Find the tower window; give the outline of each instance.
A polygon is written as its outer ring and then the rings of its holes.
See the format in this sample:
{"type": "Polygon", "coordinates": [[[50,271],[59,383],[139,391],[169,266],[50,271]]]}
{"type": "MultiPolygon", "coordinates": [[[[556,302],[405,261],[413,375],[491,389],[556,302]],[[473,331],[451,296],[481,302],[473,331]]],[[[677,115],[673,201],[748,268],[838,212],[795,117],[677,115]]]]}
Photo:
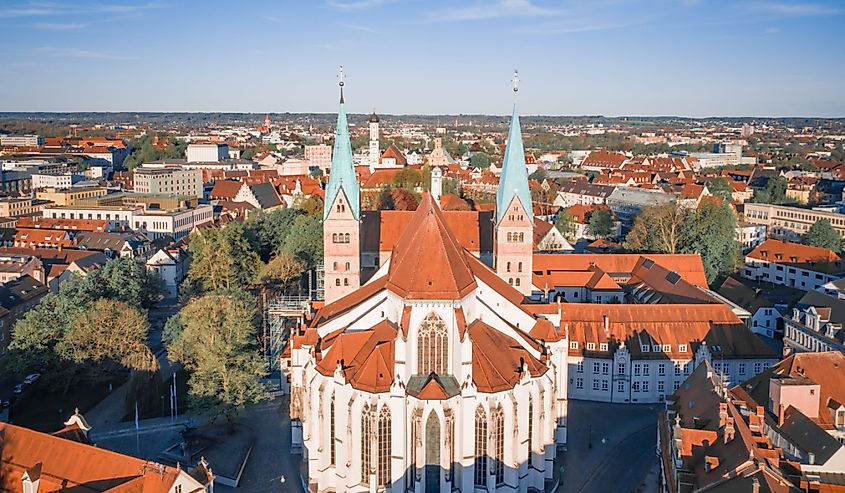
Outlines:
{"type": "Polygon", "coordinates": [[[335,233],[333,233],[332,236],[332,242],[334,243],[338,243],[338,235],[335,233]]]}
{"type": "Polygon", "coordinates": [[[515,284],[516,286],[520,286],[520,278],[516,278],[515,280],[515,284]]]}
{"type": "Polygon", "coordinates": [[[487,419],[483,407],[479,405],[475,414],[475,460],[474,485],[479,486],[486,487],[487,465],[488,458],[487,443],[487,419]]]}
{"type": "Polygon", "coordinates": [[[522,262],[518,262],[518,272],[522,272],[522,262]]]}
{"type": "Polygon", "coordinates": [[[339,278],[337,279],[336,280],[336,286],[340,286],[341,284],[341,282],[339,278]]]}
{"type": "Polygon", "coordinates": [[[349,286],[349,282],[348,278],[344,278],[343,284],[345,285],[343,286],[349,286]]]}
{"type": "Polygon", "coordinates": [[[506,267],[506,271],[509,272],[510,272],[511,268],[511,263],[509,262],[507,262],[506,267]]]}
{"type": "Polygon", "coordinates": [[[346,262],[345,266],[345,270],[348,271],[350,270],[350,262],[346,262]]]}
{"type": "Polygon", "coordinates": [[[344,236],[344,243],[350,243],[350,235],[349,233],[345,233],[344,236]]]}

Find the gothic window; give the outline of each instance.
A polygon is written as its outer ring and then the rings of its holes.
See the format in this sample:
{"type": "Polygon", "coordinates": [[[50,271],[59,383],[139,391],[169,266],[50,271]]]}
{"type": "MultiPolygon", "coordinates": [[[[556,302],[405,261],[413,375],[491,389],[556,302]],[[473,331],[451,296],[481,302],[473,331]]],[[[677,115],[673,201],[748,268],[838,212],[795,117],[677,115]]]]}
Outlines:
{"type": "Polygon", "coordinates": [[[391,480],[391,419],[389,409],[387,405],[383,405],[379,414],[378,425],[378,484],[388,486],[391,480]]]}
{"type": "Polygon", "coordinates": [[[529,467],[531,464],[531,453],[533,449],[533,401],[530,395],[529,397],[528,402],[528,412],[527,410],[528,418],[527,428],[528,442],[528,453],[529,467]]]}
{"type": "Polygon", "coordinates": [[[501,486],[504,482],[504,412],[500,404],[492,413],[492,439],[494,450],[494,458],[493,473],[495,477],[496,486],[501,486]]]}
{"type": "Polygon", "coordinates": [[[483,408],[480,404],[475,412],[475,460],[474,485],[479,486],[486,487],[487,467],[488,462],[487,451],[487,418],[483,408]]]}
{"type": "Polygon", "coordinates": [[[369,478],[372,467],[372,450],[373,424],[375,417],[374,409],[370,409],[369,405],[365,405],[362,411],[361,442],[361,484],[369,484],[369,478]]]}
{"type": "Polygon", "coordinates": [[[330,426],[329,441],[330,439],[330,465],[335,465],[336,461],[336,446],[335,435],[336,431],[335,414],[335,399],[334,394],[331,399],[329,412],[330,426]]]}
{"type": "Polygon", "coordinates": [[[434,313],[430,313],[422,322],[419,329],[418,342],[418,374],[427,375],[432,372],[439,374],[445,374],[448,369],[448,335],[446,327],[443,321],[434,313]]]}

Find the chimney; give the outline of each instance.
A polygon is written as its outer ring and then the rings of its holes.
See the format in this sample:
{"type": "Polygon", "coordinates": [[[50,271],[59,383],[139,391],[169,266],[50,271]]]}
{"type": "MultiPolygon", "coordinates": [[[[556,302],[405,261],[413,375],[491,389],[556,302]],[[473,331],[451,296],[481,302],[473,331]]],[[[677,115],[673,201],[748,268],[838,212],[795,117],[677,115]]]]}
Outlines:
{"type": "Polygon", "coordinates": [[[719,427],[721,428],[725,426],[727,422],[728,413],[727,410],[727,402],[719,402],[719,427]]]}
{"type": "Polygon", "coordinates": [[[783,405],[779,403],[778,408],[778,425],[782,427],[785,419],[785,409],[783,405]]]}
{"type": "Polygon", "coordinates": [[[603,318],[604,326],[605,338],[608,339],[610,338],[609,329],[609,319],[608,315],[604,315],[603,318]]]}
{"type": "Polygon", "coordinates": [[[734,423],[734,417],[727,417],[726,424],[724,430],[724,443],[728,443],[734,439],[735,432],[734,423]]]}

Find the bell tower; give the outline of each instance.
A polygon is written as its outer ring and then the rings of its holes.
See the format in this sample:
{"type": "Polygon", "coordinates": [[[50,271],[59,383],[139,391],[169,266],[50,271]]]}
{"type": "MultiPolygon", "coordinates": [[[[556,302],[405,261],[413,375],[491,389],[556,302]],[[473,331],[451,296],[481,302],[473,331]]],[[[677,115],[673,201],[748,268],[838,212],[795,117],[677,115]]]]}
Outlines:
{"type": "Polygon", "coordinates": [[[356,178],[353,161],[343,94],[344,80],[343,66],[339,73],[340,101],[329,181],[326,187],[323,218],[325,289],[325,302],[330,303],[352,292],[360,286],[360,190],[356,178]]]}
{"type": "Polygon", "coordinates": [[[379,134],[379,126],[380,120],[374,110],[369,119],[369,158],[372,170],[378,167],[380,155],[379,134]]]}
{"type": "Polygon", "coordinates": [[[517,110],[516,97],[518,93],[518,75],[515,70],[513,80],[514,105],[496,200],[496,216],[494,250],[495,270],[500,277],[525,295],[530,295],[532,286],[533,240],[533,212],[519,118],[517,110]]]}

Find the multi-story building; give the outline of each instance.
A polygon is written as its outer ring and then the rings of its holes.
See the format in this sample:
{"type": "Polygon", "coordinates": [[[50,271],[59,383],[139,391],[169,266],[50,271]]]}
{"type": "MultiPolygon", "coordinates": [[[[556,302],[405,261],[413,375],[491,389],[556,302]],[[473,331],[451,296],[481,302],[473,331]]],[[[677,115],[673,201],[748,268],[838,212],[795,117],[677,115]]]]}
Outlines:
{"type": "Polygon", "coordinates": [[[199,198],[203,198],[203,179],[202,170],[173,168],[146,168],[142,166],[133,172],[133,185],[135,193],[162,194],[170,194],[187,195],[199,198]]]}
{"type": "Polygon", "coordinates": [[[310,167],[316,167],[323,171],[326,175],[331,168],[332,147],[324,144],[319,144],[317,145],[308,145],[304,147],[304,157],[306,161],[308,161],[310,167]]]}
{"type": "Polygon", "coordinates": [[[740,270],[741,277],[760,282],[768,282],[802,290],[814,290],[832,281],[842,278],[845,274],[845,265],[837,254],[830,250],[796,243],[785,242],[773,239],[768,239],[746,255],[745,266],[740,270]]]}
{"type": "Polygon", "coordinates": [[[2,135],[0,138],[0,146],[27,147],[38,147],[44,144],[44,138],[38,135],[2,135]]]}
{"type": "Polygon", "coordinates": [[[745,203],[744,208],[745,223],[762,225],[767,227],[767,233],[769,237],[793,241],[798,240],[816,222],[821,219],[827,219],[838,233],[845,238],[845,215],[827,211],[758,203],[745,203]]]}
{"type": "Polygon", "coordinates": [[[0,304],[6,315],[0,318],[0,355],[5,354],[11,335],[11,329],[17,320],[33,307],[38,304],[49,291],[47,286],[29,275],[24,275],[0,284],[0,304]]]}
{"type": "Polygon", "coordinates": [[[206,204],[200,204],[193,207],[183,207],[172,209],[158,209],[141,204],[134,206],[60,206],[46,207],[43,212],[45,218],[74,219],[94,219],[115,222],[146,234],[151,239],[156,239],[163,236],[168,235],[177,240],[187,235],[194,228],[213,221],[213,206],[206,204]]]}
{"type": "Polygon", "coordinates": [[[606,204],[607,199],[616,187],[604,185],[594,185],[584,180],[562,184],[554,201],[555,207],[568,208],[577,205],[591,205],[606,204]]]}
{"type": "Polygon", "coordinates": [[[229,154],[228,145],[219,143],[209,142],[195,142],[188,145],[186,151],[186,158],[188,162],[215,162],[229,160],[229,154]]]}
{"type": "Polygon", "coordinates": [[[73,206],[83,200],[92,198],[105,196],[108,192],[107,188],[99,187],[80,187],[67,189],[47,188],[35,191],[36,199],[49,201],[58,206],[73,206]]]}
{"type": "Polygon", "coordinates": [[[32,188],[37,190],[44,188],[66,189],[71,187],[75,183],[81,181],[84,177],[80,175],[68,172],[63,173],[37,173],[32,175],[32,188]]]}
{"type": "Polygon", "coordinates": [[[607,197],[606,203],[611,210],[622,224],[623,231],[627,231],[633,224],[634,220],[644,207],[653,206],[673,202],[677,199],[675,196],[661,192],[643,189],[624,187],[618,187],[607,197]]]}
{"type": "Polygon", "coordinates": [[[13,197],[2,197],[0,200],[0,217],[15,217],[32,214],[35,210],[32,199],[28,197],[15,198],[13,197]]]}
{"type": "Polygon", "coordinates": [[[651,403],[664,402],[666,396],[674,392],[699,364],[706,360],[712,362],[726,381],[739,382],[777,362],[778,356],[763,342],[724,304],[620,305],[566,303],[559,306],[561,328],[569,333],[569,398],[625,403],[651,403]]]}
{"type": "Polygon", "coordinates": [[[778,294],[771,290],[756,289],[733,277],[728,277],[717,291],[720,295],[748,311],[750,315],[749,323],[752,331],[762,336],[772,338],[777,334],[783,334],[783,329],[780,320],[786,312],[790,299],[776,299],[777,294],[783,295],[781,290],[778,294]]]}
{"type": "Polygon", "coordinates": [[[845,352],[845,301],[817,291],[808,291],[793,308],[790,316],[783,318],[784,326],[784,344],[790,351],[799,352],[813,352],[834,351],[845,352]]]}

